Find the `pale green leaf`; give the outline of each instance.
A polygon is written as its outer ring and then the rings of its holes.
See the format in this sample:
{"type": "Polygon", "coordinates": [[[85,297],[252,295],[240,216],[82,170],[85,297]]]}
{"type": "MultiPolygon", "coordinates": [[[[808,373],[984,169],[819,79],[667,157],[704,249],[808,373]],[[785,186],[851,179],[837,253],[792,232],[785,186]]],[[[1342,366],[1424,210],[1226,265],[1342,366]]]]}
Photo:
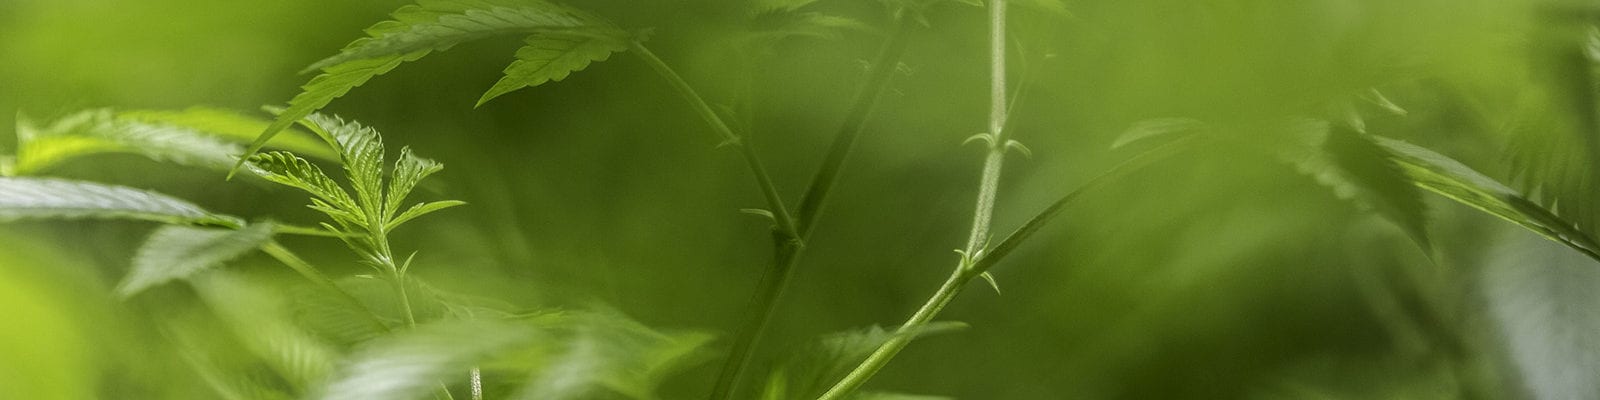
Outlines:
{"type": "Polygon", "coordinates": [[[0,222],[27,219],[91,218],[98,219],[132,219],[169,223],[236,226],[242,224],[237,218],[211,213],[194,204],[161,194],[132,188],[89,182],[42,178],[0,177],[0,222]]]}
{"type": "Polygon", "coordinates": [[[478,100],[476,105],[480,106],[501,95],[527,87],[533,87],[549,82],[562,80],[572,73],[583,69],[593,62],[605,61],[612,53],[626,51],[628,36],[620,30],[613,33],[578,34],[544,33],[529,36],[524,40],[525,45],[516,52],[516,60],[505,69],[504,76],[478,100]]]}
{"type": "Polygon", "coordinates": [[[242,147],[200,131],[180,126],[117,118],[110,109],[95,109],[76,113],[62,118],[43,128],[30,126],[26,121],[19,121],[18,148],[14,173],[18,175],[29,175],[74,158],[105,153],[127,153],[138,154],[155,160],[183,165],[211,168],[226,168],[233,163],[232,157],[242,147]]]}
{"type": "Polygon", "coordinates": [[[118,294],[124,297],[132,296],[150,287],[173,280],[183,278],[204,270],[215,268],[254,250],[272,238],[274,225],[266,223],[257,223],[238,230],[181,226],[166,226],[155,231],[138,250],[133,260],[132,270],[117,287],[118,294]]]}

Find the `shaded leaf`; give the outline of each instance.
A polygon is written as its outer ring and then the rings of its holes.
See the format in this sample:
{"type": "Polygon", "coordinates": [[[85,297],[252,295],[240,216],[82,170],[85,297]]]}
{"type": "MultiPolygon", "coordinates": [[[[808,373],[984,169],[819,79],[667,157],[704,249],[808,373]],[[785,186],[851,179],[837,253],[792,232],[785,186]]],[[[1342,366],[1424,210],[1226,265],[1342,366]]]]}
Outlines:
{"type": "Polygon", "coordinates": [[[101,219],[133,219],[169,223],[215,225],[234,227],[243,224],[237,218],[208,212],[194,204],[165,195],[133,188],[89,182],[42,178],[0,177],[0,222],[27,219],[90,218],[101,219]]]}
{"type": "Polygon", "coordinates": [[[1416,185],[1519,225],[1549,239],[1566,245],[1592,258],[1600,261],[1600,247],[1589,233],[1580,229],[1572,222],[1562,219],[1549,210],[1527,199],[1514,190],[1448,157],[1399,140],[1375,137],[1376,143],[1393,154],[1395,160],[1416,185]]]}
{"type": "Polygon", "coordinates": [[[504,34],[525,34],[548,31],[573,32],[587,32],[616,29],[608,22],[580,11],[541,0],[422,0],[418,4],[405,6],[391,14],[392,20],[380,22],[366,29],[367,37],[353,41],[336,55],[313,64],[309,70],[319,69],[323,72],[305,85],[273,123],[263,130],[245,153],[246,158],[258,151],[264,143],[283,130],[376,76],[389,72],[403,63],[420,59],[435,51],[444,50],[463,42],[504,34]]]}
{"type": "Polygon", "coordinates": [[[238,230],[181,226],[168,226],[157,229],[140,247],[133,260],[132,270],[117,287],[118,295],[129,297],[153,286],[173,280],[183,278],[204,270],[217,267],[252,251],[272,238],[273,224],[257,223],[238,230]]]}

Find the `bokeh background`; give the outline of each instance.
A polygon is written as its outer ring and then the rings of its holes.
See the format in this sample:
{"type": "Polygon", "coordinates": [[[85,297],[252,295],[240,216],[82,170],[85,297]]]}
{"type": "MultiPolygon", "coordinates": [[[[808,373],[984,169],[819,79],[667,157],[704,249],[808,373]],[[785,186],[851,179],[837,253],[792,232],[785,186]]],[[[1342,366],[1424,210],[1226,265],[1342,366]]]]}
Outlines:
{"type": "MultiPolygon", "coordinates": [[[[1598,335],[1594,264],[1468,208],[1429,198],[1433,252],[1421,249],[1393,224],[1350,203],[1274,156],[1215,147],[1164,162],[1089,195],[994,271],[1001,293],[975,283],[940,318],[970,324],[970,329],[916,341],[867,388],[970,399],[1499,398],[1600,398],[1592,336],[1598,335]],[[1540,336],[1557,329],[1563,342],[1540,336]]],[[[379,77],[326,109],[376,126],[391,144],[404,144],[448,166],[423,196],[471,203],[414,223],[393,237],[399,249],[420,251],[412,271],[435,285],[531,308],[609,307],[659,329],[731,333],[771,256],[767,222],[738,211],[764,204],[741,163],[648,67],[626,52],[559,82],[513,93],[474,110],[473,103],[497,78],[519,42],[511,38],[466,44],[379,77]]],[[[1502,179],[1513,180],[1504,151],[1518,121],[1567,121],[1552,93],[1592,89],[1548,71],[1547,43],[1587,40],[1587,24],[1548,16],[1583,5],[1511,0],[1154,0],[1073,2],[1070,17],[1022,7],[1014,15],[1013,81],[1028,88],[1012,132],[1034,155],[1011,162],[1000,191],[997,229],[1009,231],[1051,201],[1139,150],[1110,148],[1115,138],[1140,120],[1175,116],[1225,124],[1292,116],[1320,117],[1376,88],[1406,111],[1405,116],[1362,108],[1371,132],[1428,146],[1502,179]]],[[[986,19],[981,9],[953,4],[932,8],[850,161],[783,302],[763,359],[775,359],[821,333],[900,322],[931,293],[953,264],[968,227],[982,151],[961,141],[984,128],[987,109],[986,19]]],[[[0,21],[0,127],[13,126],[13,109],[41,121],[88,107],[176,109],[204,105],[249,111],[287,101],[307,78],[296,71],[340,48],[403,1],[2,0],[0,21]]],[[[151,224],[89,221],[5,224],[0,232],[0,396],[11,398],[208,398],[148,318],[194,311],[177,284],[125,302],[109,294],[151,224]]],[[[784,42],[769,54],[741,53],[731,38],[748,27],[748,3],[733,0],[657,1],[571,1],[634,28],[654,27],[650,46],[714,103],[737,110],[787,200],[797,203],[889,23],[877,1],[822,0],[814,9],[858,19],[879,30],[848,31],[841,40],[802,38],[784,42]]],[[[310,224],[318,219],[300,195],[256,182],[224,182],[222,172],[179,168],[131,156],[110,156],[53,169],[54,175],[156,189],[226,213],[310,224]]],[[[291,238],[284,243],[336,275],[364,272],[334,240],[291,238]]],[[[717,363],[709,361],[667,382],[670,398],[698,398],[714,379],[717,363]]],[[[286,282],[294,277],[269,259],[255,256],[231,268],[286,282]]],[[[13,144],[11,128],[0,128],[0,149],[13,144]]]]}

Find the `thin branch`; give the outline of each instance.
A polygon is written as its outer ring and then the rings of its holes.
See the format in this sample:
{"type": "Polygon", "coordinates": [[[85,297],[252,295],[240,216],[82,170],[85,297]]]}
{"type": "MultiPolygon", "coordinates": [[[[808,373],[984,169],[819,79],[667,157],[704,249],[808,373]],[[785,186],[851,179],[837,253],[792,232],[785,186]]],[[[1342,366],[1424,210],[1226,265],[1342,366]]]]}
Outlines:
{"type": "MultiPolygon", "coordinates": [[[[985,255],[975,259],[964,256],[942,286],[904,323],[897,329],[897,333],[910,332],[932,321],[937,315],[973,279],[986,272],[1028,239],[1069,205],[1075,203],[1083,194],[1093,192],[1151,164],[1176,154],[1187,146],[1192,139],[1185,137],[1145,152],[1108,170],[1053,203],[1003,240],[985,255]]],[[[880,370],[911,341],[913,335],[897,335],[878,347],[871,355],[825,393],[819,400],[840,400],[852,393],[880,370]]]]}

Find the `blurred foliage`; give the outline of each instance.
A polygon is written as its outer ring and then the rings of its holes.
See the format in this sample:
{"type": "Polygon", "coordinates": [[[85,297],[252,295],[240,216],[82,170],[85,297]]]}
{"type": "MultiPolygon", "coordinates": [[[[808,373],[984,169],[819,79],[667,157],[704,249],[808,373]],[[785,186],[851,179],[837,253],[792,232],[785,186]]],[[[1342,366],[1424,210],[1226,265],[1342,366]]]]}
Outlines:
{"type": "MultiPolygon", "coordinates": [[[[1034,156],[1014,159],[1001,187],[996,229],[1010,231],[1059,197],[1149,145],[1137,141],[1112,149],[1119,137],[1164,120],[1218,139],[1085,195],[992,271],[1004,294],[971,289],[942,314],[971,328],[918,340],[866,389],[974,399],[1109,398],[1597,398],[1595,261],[1463,205],[1383,180],[1396,171],[1415,175],[1419,162],[1385,165],[1365,152],[1399,139],[1444,154],[1504,185],[1487,194],[1424,188],[1515,215],[1553,209],[1541,233],[1557,240],[1600,227],[1594,63],[1598,9],[1588,2],[1529,0],[1141,0],[1065,3],[1064,10],[1019,7],[1012,15],[1014,82],[1027,90],[1012,119],[1013,134],[1034,156]],[[1305,119],[1323,121],[1322,137],[1281,126],[1305,119]],[[1354,149],[1327,160],[1306,155],[1325,148],[1354,149]]],[[[477,106],[523,43],[508,37],[462,43],[376,78],[326,108],[383,129],[385,142],[409,145],[450,166],[416,190],[421,197],[461,199],[469,205],[416,221],[390,238],[414,258],[420,329],[372,339],[405,325],[382,284],[338,239],[291,236],[277,238],[357,298],[343,300],[262,254],[121,300],[115,293],[154,224],[123,221],[14,222],[0,227],[0,398],[266,398],[326,388],[325,398],[370,398],[403,372],[408,386],[443,381],[457,395],[478,352],[501,356],[481,366],[489,398],[700,398],[716,377],[716,363],[771,257],[769,223],[738,212],[764,204],[734,152],[718,148],[700,118],[633,53],[618,53],[571,76],[528,76],[528,81],[557,80],[477,106]],[[431,360],[429,366],[372,378],[395,357],[431,360]],[[377,325],[350,325],[362,308],[377,314],[377,325]]],[[[154,153],[127,150],[151,135],[105,136],[105,129],[175,121],[218,110],[265,119],[261,105],[284,105],[310,77],[296,72],[332,54],[406,1],[5,0],[0,12],[0,111],[0,151],[49,176],[158,191],[218,215],[310,225],[321,219],[301,195],[250,177],[224,181],[226,166],[177,148],[154,153]],[[61,145],[26,164],[18,144],[61,145]]],[[[850,331],[899,322],[937,286],[967,230],[981,155],[961,141],[986,127],[987,40],[982,10],[955,3],[922,7],[909,46],[810,240],[757,363],[777,377],[797,353],[850,331]]],[[[892,21],[880,3],[824,0],[800,8],[810,26],[764,13],[792,2],[583,0],[569,2],[628,29],[653,29],[648,43],[756,146],[786,200],[800,197],[892,21]]],[[[265,121],[216,125],[216,146],[240,149],[265,121]]],[[[279,138],[276,147],[322,160],[308,131],[279,138]]]]}

